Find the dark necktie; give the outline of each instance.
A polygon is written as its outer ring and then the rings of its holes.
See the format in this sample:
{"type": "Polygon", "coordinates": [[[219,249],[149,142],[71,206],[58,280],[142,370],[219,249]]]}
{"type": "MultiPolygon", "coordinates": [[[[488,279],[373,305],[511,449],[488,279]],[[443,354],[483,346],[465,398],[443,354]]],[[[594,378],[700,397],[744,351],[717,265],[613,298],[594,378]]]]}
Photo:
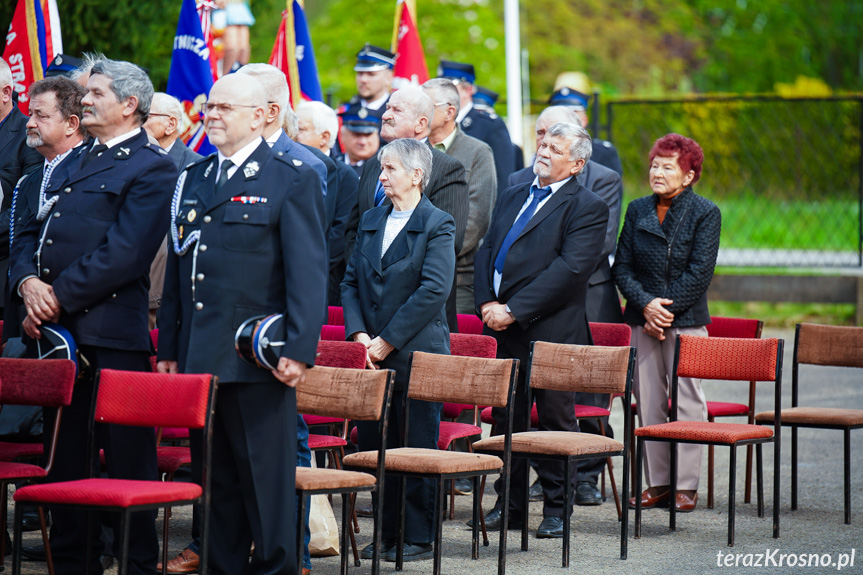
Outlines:
{"type": "Polygon", "coordinates": [[[219,171],[219,177],[215,185],[215,190],[217,194],[221,189],[222,189],[229,179],[228,172],[229,169],[234,166],[232,161],[227,159],[223,161],[219,171]]]}
{"type": "Polygon", "coordinates": [[[100,153],[108,149],[106,145],[102,144],[97,144],[99,145],[94,145],[85,158],[82,164],[82,167],[86,167],[92,160],[99,156],[100,153]]]}
{"type": "Polygon", "coordinates": [[[378,180],[375,193],[375,197],[374,204],[376,207],[382,205],[385,198],[385,194],[384,189],[382,183],[378,180]]]}
{"type": "Polygon", "coordinates": [[[497,272],[502,273],[508,250],[524,229],[536,210],[539,204],[547,197],[551,194],[551,187],[539,188],[532,186],[533,199],[527,207],[516,220],[505,237],[500,249],[494,262],[494,267],[497,272]]]}

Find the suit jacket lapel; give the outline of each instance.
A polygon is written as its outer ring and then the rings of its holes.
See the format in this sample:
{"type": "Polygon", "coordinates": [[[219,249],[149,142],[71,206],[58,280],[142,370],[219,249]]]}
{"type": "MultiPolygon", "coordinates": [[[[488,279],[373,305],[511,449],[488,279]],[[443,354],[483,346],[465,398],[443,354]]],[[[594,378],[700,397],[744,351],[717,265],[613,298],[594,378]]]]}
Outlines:
{"type": "Polygon", "coordinates": [[[4,155],[8,153],[5,149],[8,145],[17,140],[18,136],[17,135],[21,128],[17,120],[16,113],[20,113],[17,107],[13,107],[9,114],[0,131],[0,155],[4,155]]]}
{"type": "Polygon", "coordinates": [[[514,195],[512,200],[501,218],[502,225],[498,232],[494,238],[494,244],[492,247],[492,262],[497,255],[507,234],[512,227],[520,210],[529,196],[531,183],[524,185],[523,189],[514,195]]]}
{"type": "Polygon", "coordinates": [[[424,196],[404,227],[394,240],[387,251],[381,259],[382,270],[408,256],[415,241],[416,234],[424,231],[426,218],[428,214],[428,208],[425,204],[430,203],[424,196]]]}
{"type": "Polygon", "coordinates": [[[382,273],[381,255],[386,216],[390,212],[387,210],[380,210],[375,213],[376,217],[368,219],[362,226],[362,230],[368,234],[372,234],[372,237],[363,244],[361,251],[363,256],[367,258],[375,271],[380,274],[382,273]]]}
{"type": "Polygon", "coordinates": [[[563,203],[567,201],[577,189],[577,184],[575,180],[570,180],[549,198],[545,204],[533,215],[524,228],[519,236],[519,238],[534,228],[563,203]]]}

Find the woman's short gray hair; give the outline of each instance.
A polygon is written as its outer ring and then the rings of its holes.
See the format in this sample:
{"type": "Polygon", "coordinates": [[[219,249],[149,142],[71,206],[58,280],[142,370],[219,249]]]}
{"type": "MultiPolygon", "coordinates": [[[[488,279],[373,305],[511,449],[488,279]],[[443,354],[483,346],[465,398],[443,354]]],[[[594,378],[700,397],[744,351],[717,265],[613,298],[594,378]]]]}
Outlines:
{"type": "Polygon", "coordinates": [[[592,142],[591,137],[587,130],[578,124],[572,123],[560,122],[553,125],[546,134],[546,137],[550,136],[565,139],[569,141],[570,161],[573,161],[584,158],[585,162],[589,161],[592,153],[592,142]]]}
{"type": "Polygon", "coordinates": [[[105,58],[95,62],[91,71],[91,75],[101,74],[107,77],[111,82],[110,86],[117,99],[121,102],[132,96],[137,98],[137,106],[135,113],[140,125],[144,124],[148,117],[154,91],[152,83],[145,71],[134,64],[123,61],[116,61],[105,58]]]}
{"type": "Polygon", "coordinates": [[[382,147],[378,154],[378,158],[381,163],[387,158],[392,158],[398,160],[406,171],[411,172],[418,169],[421,170],[422,175],[420,185],[422,191],[426,188],[430,180],[433,161],[433,156],[431,150],[428,145],[417,140],[406,138],[395,140],[382,147]]]}

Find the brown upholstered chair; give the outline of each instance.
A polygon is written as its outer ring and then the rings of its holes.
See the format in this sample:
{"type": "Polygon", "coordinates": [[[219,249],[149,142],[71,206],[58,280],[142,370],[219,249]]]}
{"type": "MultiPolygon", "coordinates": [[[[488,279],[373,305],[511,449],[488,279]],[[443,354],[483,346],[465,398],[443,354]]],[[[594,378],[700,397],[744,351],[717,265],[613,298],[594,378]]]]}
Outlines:
{"type": "Polygon", "coordinates": [[[676,530],[676,515],[677,443],[685,443],[722,445],[730,447],[728,527],[728,546],[734,546],[734,535],[737,446],[756,445],[758,517],[764,516],[763,490],[762,447],[763,443],[774,443],[773,538],[779,538],[780,433],[778,427],[775,433],[760,425],[698,421],[678,421],[678,377],[687,377],[714,380],[739,381],[773,381],[775,412],[780,414],[783,339],[751,339],[704,337],[681,335],[676,340],[674,367],[671,386],[671,407],[668,423],[644,426],[636,429],[636,488],[635,537],[639,539],[641,530],[641,500],[644,441],[661,441],[670,443],[670,530],[676,530]]]}
{"type": "MultiPolygon", "coordinates": [[[[479,494],[479,477],[497,473],[504,473],[504,497],[508,499],[510,460],[509,445],[512,433],[512,413],[511,406],[519,360],[505,359],[490,359],[412,352],[409,366],[408,399],[432,402],[447,402],[504,407],[508,423],[502,459],[493,455],[405,447],[386,450],[385,474],[400,476],[402,495],[399,504],[400,525],[396,556],[396,570],[401,570],[403,563],[405,512],[405,484],[408,477],[433,478],[438,482],[433,574],[441,574],[444,481],[469,476],[474,480],[473,502],[472,558],[478,558],[479,494]]],[[[380,469],[381,456],[373,451],[347,455],[343,462],[345,468],[364,469],[380,469]]],[[[502,529],[500,537],[498,573],[503,575],[505,568],[507,529],[502,529]]],[[[406,402],[402,437],[408,436],[410,402],[406,402]]],[[[376,514],[382,513],[382,505],[377,505],[376,514]]],[[[507,521],[507,511],[504,510],[503,522],[507,521]]]]}
{"type": "MultiPolygon", "coordinates": [[[[797,446],[798,428],[838,429],[843,431],[844,443],[844,523],[851,524],[851,474],[850,461],[851,455],[850,430],[863,428],[863,410],[853,409],[799,406],[799,364],[863,368],[863,327],[844,327],[803,323],[796,326],[795,343],[792,370],[792,407],[781,410],[781,419],[772,412],[758,413],[755,418],[758,423],[778,426],[791,426],[791,510],[797,510],[797,487],[798,455],[797,446]]],[[[818,386],[825,384],[823,379],[812,380],[818,386]]]]}
{"type": "MultiPolygon", "coordinates": [[[[305,381],[297,386],[297,408],[300,413],[358,420],[377,421],[381,437],[385,438],[392,392],[394,372],[390,370],[366,370],[317,366],[307,371],[305,381]]],[[[302,564],[304,537],[305,500],[307,496],[318,494],[330,495],[342,494],[341,573],[347,574],[348,534],[351,530],[349,494],[363,491],[383,490],[385,454],[385,440],[379,450],[371,453],[376,456],[377,476],[366,473],[345,470],[298,467],[296,477],[296,489],[299,499],[297,541],[299,563],[298,572],[302,572],[302,564]]],[[[379,574],[382,518],[382,510],[378,510],[374,519],[374,549],[371,573],[379,574]]],[[[365,346],[357,342],[341,342],[345,345],[365,346]]]]}
{"type": "MultiPolygon", "coordinates": [[[[635,349],[630,347],[605,347],[532,342],[527,378],[530,388],[572,392],[603,393],[607,394],[623,392],[629,402],[635,363],[635,349]]],[[[624,443],[600,435],[561,431],[531,431],[512,434],[512,457],[557,460],[563,462],[565,495],[564,530],[562,545],[562,566],[568,568],[570,551],[570,516],[572,512],[572,481],[570,470],[572,461],[621,455],[624,459],[623,500],[628,500],[628,441],[631,418],[625,418],[624,443]]],[[[494,436],[474,443],[474,451],[496,453],[504,449],[501,436],[494,436]]],[[[621,524],[621,560],[627,557],[628,510],[624,509],[621,524]]],[[[522,528],[522,551],[528,550],[528,522],[524,520],[522,528]]],[[[525,488],[524,510],[528,508],[529,493],[525,488]]],[[[510,506],[506,494],[502,504],[505,510],[510,506]]],[[[529,483],[529,466],[526,466],[525,486],[529,483]]],[[[533,402],[529,397],[528,410],[533,402]]]]}

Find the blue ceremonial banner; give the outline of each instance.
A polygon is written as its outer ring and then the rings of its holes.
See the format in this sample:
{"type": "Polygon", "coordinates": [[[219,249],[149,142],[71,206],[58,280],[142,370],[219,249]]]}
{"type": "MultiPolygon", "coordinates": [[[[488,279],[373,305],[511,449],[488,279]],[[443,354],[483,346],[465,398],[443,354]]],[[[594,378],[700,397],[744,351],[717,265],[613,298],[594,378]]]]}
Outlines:
{"type": "Polygon", "coordinates": [[[302,95],[305,100],[323,101],[323,100],[312,42],[303,9],[298,2],[294,0],[293,7],[295,26],[296,50],[296,56],[302,95]]]}
{"type": "Polygon", "coordinates": [[[213,82],[208,44],[203,34],[196,8],[195,0],[183,0],[175,38],[167,88],[167,93],[177,98],[183,105],[186,116],[182,128],[182,141],[191,149],[203,155],[208,155],[216,150],[209,142],[204,131],[202,111],[213,82]]]}

